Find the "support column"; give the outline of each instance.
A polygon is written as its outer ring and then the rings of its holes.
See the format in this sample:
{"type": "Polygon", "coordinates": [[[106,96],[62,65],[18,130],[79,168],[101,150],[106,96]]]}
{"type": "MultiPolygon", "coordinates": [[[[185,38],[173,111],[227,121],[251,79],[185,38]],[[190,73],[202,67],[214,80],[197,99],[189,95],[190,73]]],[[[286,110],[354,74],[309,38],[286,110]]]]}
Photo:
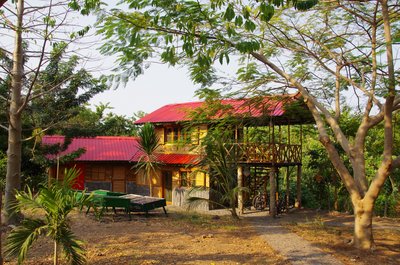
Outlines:
{"type": "Polygon", "coordinates": [[[269,212],[270,216],[275,217],[276,217],[277,213],[276,200],[276,175],[277,169],[276,167],[272,167],[269,175],[270,183],[270,193],[269,208],[269,212]]]}
{"type": "Polygon", "coordinates": [[[302,169],[302,165],[298,165],[297,168],[297,183],[296,198],[295,207],[299,209],[301,208],[301,187],[302,169]]]}
{"type": "Polygon", "coordinates": [[[286,175],[286,199],[285,197],[286,201],[286,209],[288,212],[289,208],[290,191],[290,173],[289,166],[287,166],[286,175]]]}
{"type": "Polygon", "coordinates": [[[243,189],[242,191],[243,185],[243,168],[242,166],[238,166],[237,169],[237,178],[239,191],[238,192],[238,206],[239,214],[242,215],[244,210],[243,203],[243,189]]]}

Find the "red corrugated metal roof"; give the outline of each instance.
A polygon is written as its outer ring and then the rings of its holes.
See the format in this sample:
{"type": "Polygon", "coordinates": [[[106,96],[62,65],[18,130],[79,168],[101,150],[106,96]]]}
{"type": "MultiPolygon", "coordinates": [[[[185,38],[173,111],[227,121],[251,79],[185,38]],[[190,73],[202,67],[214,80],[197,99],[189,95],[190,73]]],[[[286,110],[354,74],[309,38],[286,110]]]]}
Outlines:
{"type": "MultiPolygon", "coordinates": [[[[138,138],[132,137],[99,136],[97,137],[74,138],[71,143],[67,148],[67,149],[59,154],[60,156],[72,153],[81,148],[86,150],[80,157],[75,159],[77,161],[129,161],[138,150],[138,138]]],[[[42,140],[42,144],[48,145],[60,143],[64,143],[64,136],[44,136],[42,140]]]]}
{"type": "MultiPolygon", "coordinates": [[[[292,94],[290,95],[286,95],[271,97],[267,97],[251,99],[235,99],[221,100],[220,103],[228,108],[220,112],[209,119],[219,119],[228,115],[244,117],[260,117],[264,115],[271,116],[282,116],[285,112],[285,104],[297,100],[297,94],[292,94]]],[[[142,124],[147,122],[156,123],[187,121],[191,120],[190,116],[190,112],[202,108],[207,108],[206,102],[187,102],[189,103],[170,104],[162,107],[136,121],[135,124],[142,124]]]]}
{"type": "MultiPolygon", "coordinates": [[[[67,149],[59,154],[61,156],[73,153],[81,148],[86,150],[81,156],[75,159],[75,161],[124,161],[137,162],[140,158],[142,154],[141,150],[139,149],[138,138],[134,137],[101,136],[96,137],[86,138],[74,138],[71,143],[67,148],[67,149]]],[[[157,158],[161,163],[166,164],[182,165],[191,164],[197,164],[199,156],[188,154],[156,154],[157,158]]],[[[42,139],[42,143],[46,145],[61,144],[64,142],[64,136],[44,136],[42,139]]],[[[48,159],[54,159],[57,155],[49,155],[48,159]]]]}
{"type": "Polygon", "coordinates": [[[157,160],[162,163],[165,164],[187,165],[192,165],[196,164],[200,162],[199,159],[201,158],[197,155],[183,154],[157,154],[157,160]]]}

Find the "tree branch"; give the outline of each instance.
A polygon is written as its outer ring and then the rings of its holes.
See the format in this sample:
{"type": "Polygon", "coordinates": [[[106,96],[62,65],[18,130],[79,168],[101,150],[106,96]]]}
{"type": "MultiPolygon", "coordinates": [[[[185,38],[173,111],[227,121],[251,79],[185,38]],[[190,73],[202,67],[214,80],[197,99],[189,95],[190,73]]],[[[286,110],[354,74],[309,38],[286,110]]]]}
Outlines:
{"type": "MultiPolygon", "coordinates": [[[[48,39],[49,33],[48,31],[49,27],[49,21],[47,21],[45,29],[45,34],[43,44],[41,50],[41,55],[39,59],[38,66],[35,72],[33,79],[23,102],[17,112],[18,115],[20,115],[27,105],[30,99],[30,95],[34,86],[39,75],[43,60],[44,60],[44,54],[46,47],[48,39]]],[[[52,0],[50,0],[50,2],[47,16],[50,17],[52,8],[52,0]]]]}
{"type": "Polygon", "coordinates": [[[9,128],[8,127],[1,124],[0,123],[0,128],[2,128],[6,130],[7,131],[9,131],[9,128]]]}

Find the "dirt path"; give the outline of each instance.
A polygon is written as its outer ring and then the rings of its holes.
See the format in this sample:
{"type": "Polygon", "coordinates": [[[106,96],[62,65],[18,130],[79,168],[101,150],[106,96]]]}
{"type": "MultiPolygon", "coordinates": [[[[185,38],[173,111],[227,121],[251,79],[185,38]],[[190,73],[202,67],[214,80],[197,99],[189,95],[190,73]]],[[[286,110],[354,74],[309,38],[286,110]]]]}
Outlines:
{"type": "Polygon", "coordinates": [[[296,265],[312,264],[319,265],[341,265],[342,263],[330,254],[326,253],[308,241],[302,238],[281,225],[279,219],[274,219],[264,214],[249,214],[245,216],[245,220],[252,224],[256,230],[266,242],[270,246],[281,255],[287,259],[291,264],[296,265]]]}

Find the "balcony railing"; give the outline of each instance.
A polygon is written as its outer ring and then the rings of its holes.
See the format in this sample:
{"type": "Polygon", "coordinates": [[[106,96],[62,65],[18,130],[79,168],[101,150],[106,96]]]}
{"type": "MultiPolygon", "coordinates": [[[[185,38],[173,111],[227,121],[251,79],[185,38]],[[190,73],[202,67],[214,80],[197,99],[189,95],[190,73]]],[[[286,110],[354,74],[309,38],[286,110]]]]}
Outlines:
{"type": "Polygon", "coordinates": [[[301,153],[301,145],[283,144],[261,143],[231,143],[227,144],[223,144],[228,154],[234,155],[238,163],[269,163],[284,164],[301,163],[302,156],[301,153]]]}
{"type": "MultiPolygon", "coordinates": [[[[292,164],[297,164],[302,162],[302,152],[301,145],[288,144],[256,143],[226,143],[224,146],[227,153],[228,154],[239,163],[259,163],[292,164]]],[[[201,145],[196,146],[177,144],[167,144],[159,146],[159,152],[164,153],[198,154],[202,152],[201,145]]]]}

